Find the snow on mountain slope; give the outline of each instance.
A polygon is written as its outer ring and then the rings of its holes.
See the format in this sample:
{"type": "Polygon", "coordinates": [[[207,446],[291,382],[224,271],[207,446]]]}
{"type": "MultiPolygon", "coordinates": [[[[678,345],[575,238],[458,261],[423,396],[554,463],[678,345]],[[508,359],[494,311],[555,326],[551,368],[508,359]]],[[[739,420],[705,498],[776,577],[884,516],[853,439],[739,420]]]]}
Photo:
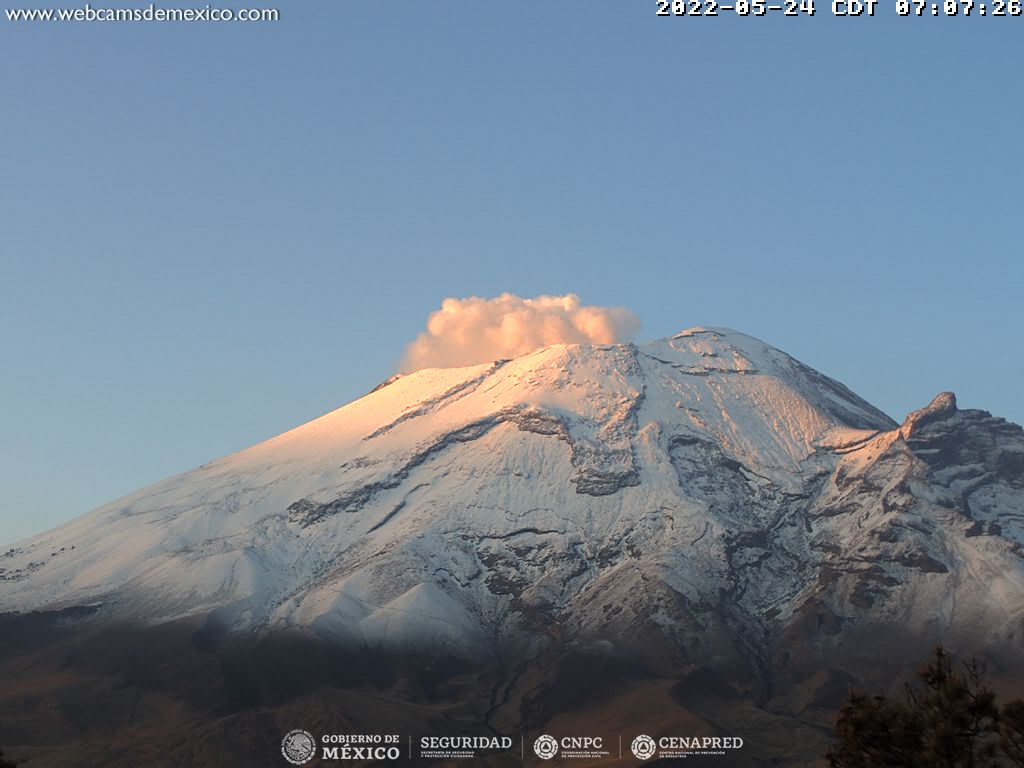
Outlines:
{"type": "Polygon", "coordinates": [[[0,611],[23,611],[92,604],[102,616],[157,622],[210,614],[238,630],[298,629],[357,645],[428,648],[465,655],[537,648],[559,637],[623,642],[652,625],[679,647],[695,653],[713,637],[722,648],[750,649],[811,613],[837,625],[884,619],[952,625],[1000,616],[988,630],[1004,639],[1022,615],[1023,440],[1019,428],[980,412],[958,411],[948,397],[899,426],[843,386],[756,339],[725,329],[695,328],[647,345],[556,345],[516,359],[457,369],[430,369],[394,379],[353,403],[273,439],[148,488],[0,553],[0,611]]]}

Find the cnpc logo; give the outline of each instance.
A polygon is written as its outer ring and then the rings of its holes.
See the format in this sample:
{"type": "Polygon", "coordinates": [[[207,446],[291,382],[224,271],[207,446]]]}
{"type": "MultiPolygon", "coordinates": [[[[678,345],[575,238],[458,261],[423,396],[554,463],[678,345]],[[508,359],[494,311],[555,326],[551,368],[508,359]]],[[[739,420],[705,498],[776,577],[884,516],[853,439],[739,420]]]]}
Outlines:
{"type": "Polygon", "coordinates": [[[544,734],[536,739],[533,746],[534,752],[540,759],[547,760],[552,759],[561,753],[566,756],[580,757],[603,750],[603,738],[588,736],[568,736],[558,739],[548,734],[544,734]]]}
{"type": "Polygon", "coordinates": [[[533,748],[536,755],[540,758],[545,760],[554,758],[558,752],[558,741],[552,736],[546,734],[537,738],[534,743],[533,748]]]}

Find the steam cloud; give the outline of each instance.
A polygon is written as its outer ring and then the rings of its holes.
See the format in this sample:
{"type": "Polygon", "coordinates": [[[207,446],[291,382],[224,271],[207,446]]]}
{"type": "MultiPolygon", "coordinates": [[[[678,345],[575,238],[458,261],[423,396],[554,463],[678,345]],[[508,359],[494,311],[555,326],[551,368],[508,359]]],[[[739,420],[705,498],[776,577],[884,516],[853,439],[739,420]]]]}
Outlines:
{"type": "Polygon", "coordinates": [[[429,316],[426,331],[408,346],[401,368],[404,373],[428,367],[456,367],[523,355],[545,346],[560,343],[585,343],[606,344],[632,340],[640,329],[640,321],[633,313],[622,307],[582,306],[578,295],[544,296],[528,299],[506,293],[496,298],[445,298],[440,309],[429,316]]]}

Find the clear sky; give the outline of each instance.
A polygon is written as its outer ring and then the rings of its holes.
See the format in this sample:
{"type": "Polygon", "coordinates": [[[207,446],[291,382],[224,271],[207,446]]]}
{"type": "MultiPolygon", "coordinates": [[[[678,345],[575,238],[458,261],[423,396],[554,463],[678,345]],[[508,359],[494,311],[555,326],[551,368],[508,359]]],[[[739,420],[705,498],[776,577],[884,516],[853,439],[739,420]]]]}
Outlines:
{"type": "Polygon", "coordinates": [[[961,404],[1023,421],[1022,205],[1024,17],[897,18],[894,0],[879,5],[874,18],[836,19],[820,0],[815,18],[656,18],[654,0],[469,2],[465,0],[280,0],[277,24],[14,24],[0,16],[0,544],[41,531],[127,492],[281,432],[361,395],[392,373],[405,347],[445,296],[578,292],[586,303],[626,305],[643,319],[641,338],[664,336],[691,325],[726,325],[756,335],[844,382],[898,419],[945,388],[957,391],[961,404]]]}

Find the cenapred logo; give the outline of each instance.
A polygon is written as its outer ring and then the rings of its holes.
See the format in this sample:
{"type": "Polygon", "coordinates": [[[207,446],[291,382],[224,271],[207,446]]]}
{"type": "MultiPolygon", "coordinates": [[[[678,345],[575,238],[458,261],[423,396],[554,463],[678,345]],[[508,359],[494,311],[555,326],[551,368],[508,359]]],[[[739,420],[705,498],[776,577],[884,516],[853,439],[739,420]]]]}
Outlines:
{"type": "Polygon", "coordinates": [[[282,741],[281,751],[286,761],[294,765],[303,765],[312,759],[316,752],[316,742],[311,733],[301,729],[293,729],[285,735],[282,741]]]}
{"type": "Polygon", "coordinates": [[[654,739],[647,735],[639,735],[631,742],[631,750],[634,756],[640,760],[649,760],[654,756],[657,750],[657,745],[654,739]]]}
{"type": "Polygon", "coordinates": [[[546,734],[537,738],[534,744],[534,752],[540,758],[545,760],[554,758],[558,752],[558,743],[555,738],[546,734]]]}
{"type": "Polygon", "coordinates": [[[744,740],[739,737],[713,737],[665,736],[655,739],[645,733],[634,738],[630,746],[633,755],[642,762],[656,757],[660,759],[681,759],[693,756],[709,757],[729,755],[730,751],[742,749],[744,740]]]}

